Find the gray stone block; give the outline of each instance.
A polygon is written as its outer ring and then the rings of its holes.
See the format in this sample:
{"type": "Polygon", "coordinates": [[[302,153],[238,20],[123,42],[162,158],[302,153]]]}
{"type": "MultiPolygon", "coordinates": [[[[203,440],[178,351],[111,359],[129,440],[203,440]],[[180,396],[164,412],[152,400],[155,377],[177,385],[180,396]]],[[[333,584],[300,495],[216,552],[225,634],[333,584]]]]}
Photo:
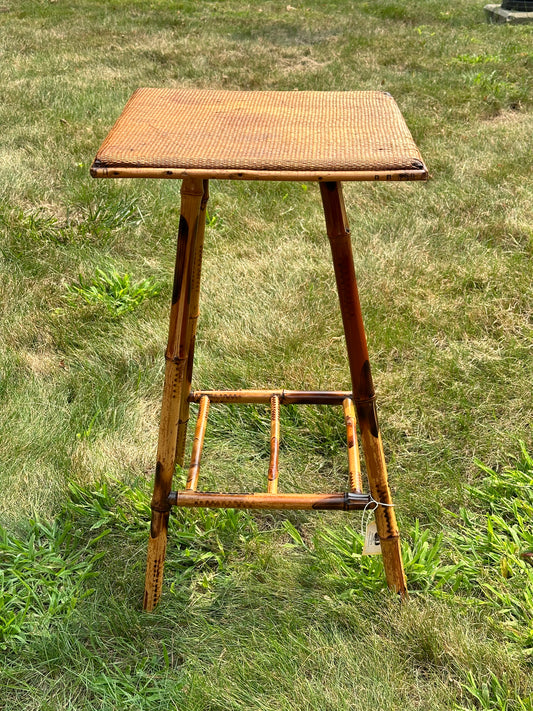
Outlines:
{"type": "Polygon", "coordinates": [[[526,12],[514,10],[509,10],[503,9],[501,5],[493,4],[489,4],[484,7],[485,13],[489,22],[499,24],[508,23],[517,24],[533,22],[533,12],[526,12]]]}

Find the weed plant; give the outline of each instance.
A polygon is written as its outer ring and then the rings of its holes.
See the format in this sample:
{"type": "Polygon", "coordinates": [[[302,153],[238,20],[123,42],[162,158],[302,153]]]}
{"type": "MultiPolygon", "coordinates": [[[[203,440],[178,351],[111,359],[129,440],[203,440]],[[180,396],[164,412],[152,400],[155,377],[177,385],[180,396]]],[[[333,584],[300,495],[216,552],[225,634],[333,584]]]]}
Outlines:
{"type": "Polygon", "coordinates": [[[160,290],[160,286],[148,279],[132,284],[130,274],[121,274],[113,268],[107,272],[100,269],[96,269],[96,275],[89,280],[80,275],[77,283],[68,286],[67,291],[70,295],[79,296],[88,304],[102,304],[114,314],[119,315],[127,311],[132,311],[146,299],[156,295],[160,290]]]}
{"type": "MultiPolygon", "coordinates": [[[[533,253],[531,159],[532,26],[486,25],[480,2],[426,0],[261,2],[166,0],[3,0],[0,10],[0,125],[0,399],[0,559],[0,707],[12,709],[210,709],[315,710],[420,709],[531,710],[532,570],[522,553],[532,549],[532,259],[533,253]],[[173,517],[163,600],[153,616],[140,613],[147,531],[179,210],[179,184],[172,181],[94,181],[88,176],[92,157],[131,94],[139,86],[300,90],[384,89],[395,97],[432,173],[428,184],[345,184],[345,194],[385,447],[401,529],[411,598],[401,606],[385,588],[380,557],[362,556],[361,518],[324,514],[181,511],[173,517]]],[[[211,181],[194,386],[214,388],[267,387],[349,389],[343,335],[318,190],[310,185],[211,181]]],[[[342,414],[335,408],[282,408],[279,488],[285,492],[343,488],[347,477],[342,414]]],[[[268,412],[265,407],[211,407],[200,482],[204,488],[264,490],[268,458],[268,412]]]]}

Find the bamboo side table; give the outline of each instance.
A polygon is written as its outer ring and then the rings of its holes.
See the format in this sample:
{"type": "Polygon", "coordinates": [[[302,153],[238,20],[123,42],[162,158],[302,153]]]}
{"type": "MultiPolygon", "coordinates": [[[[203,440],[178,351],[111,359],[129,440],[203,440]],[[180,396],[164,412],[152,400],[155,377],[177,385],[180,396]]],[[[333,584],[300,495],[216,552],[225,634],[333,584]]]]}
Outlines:
{"type": "Polygon", "coordinates": [[[98,152],[90,172],[96,178],[153,178],[182,179],[181,209],[169,331],[147,563],[144,608],[152,611],[161,594],[169,514],[172,506],[290,509],[361,510],[373,505],[388,586],[403,596],[407,593],[397,525],[388,480],[376,410],[375,397],[354,268],[350,236],[340,181],[421,180],[428,178],[425,165],[393,98],[386,92],[254,92],[182,90],[142,88],[134,93],[98,152]],[[352,384],[352,392],[252,391],[207,391],[191,389],[209,179],[319,181],[344,329],[352,384]],[[347,492],[320,494],[278,493],[279,406],[287,403],[342,405],[347,429],[349,484],[347,492]],[[210,403],[271,403],[271,452],[266,494],[197,492],[201,454],[210,403]],[[176,463],[183,466],[190,401],[200,403],[186,490],[171,491],[176,463]],[[363,493],[356,427],[358,422],[370,493],[363,493]]]}

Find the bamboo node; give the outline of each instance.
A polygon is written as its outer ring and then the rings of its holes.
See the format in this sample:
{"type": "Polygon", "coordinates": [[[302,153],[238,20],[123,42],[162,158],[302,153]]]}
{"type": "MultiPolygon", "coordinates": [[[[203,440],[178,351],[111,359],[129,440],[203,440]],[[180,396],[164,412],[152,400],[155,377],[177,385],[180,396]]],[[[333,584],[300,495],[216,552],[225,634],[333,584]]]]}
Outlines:
{"type": "Polygon", "coordinates": [[[162,506],[154,504],[151,504],[150,508],[152,509],[150,510],[160,513],[167,513],[169,512],[171,508],[171,504],[170,503],[166,506],[162,506]]]}

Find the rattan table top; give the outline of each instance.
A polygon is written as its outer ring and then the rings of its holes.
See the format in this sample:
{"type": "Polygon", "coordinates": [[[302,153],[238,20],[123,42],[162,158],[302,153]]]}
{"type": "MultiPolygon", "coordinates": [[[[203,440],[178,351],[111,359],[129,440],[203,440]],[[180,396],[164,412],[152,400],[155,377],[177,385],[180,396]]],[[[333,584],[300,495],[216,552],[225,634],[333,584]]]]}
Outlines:
{"type": "Polygon", "coordinates": [[[332,92],[297,91],[285,92],[269,92],[140,88],[134,93],[99,150],[91,169],[93,177],[144,177],[181,178],[189,176],[208,178],[287,180],[414,180],[428,177],[425,165],[395,101],[388,93],[376,91],[332,92]]]}

